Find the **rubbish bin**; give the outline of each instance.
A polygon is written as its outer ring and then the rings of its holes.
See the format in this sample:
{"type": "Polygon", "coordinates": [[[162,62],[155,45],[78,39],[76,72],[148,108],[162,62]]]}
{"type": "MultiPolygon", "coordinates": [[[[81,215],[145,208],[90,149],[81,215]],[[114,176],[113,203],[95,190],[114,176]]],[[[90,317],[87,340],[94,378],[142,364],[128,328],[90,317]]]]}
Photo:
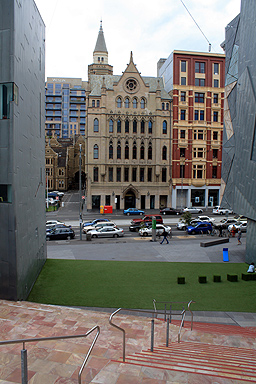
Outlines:
{"type": "Polygon", "coordinates": [[[104,213],[113,213],[113,209],[112,206],[109,206],[105,205],[104,208],[104,213]]]}
{"type": "Polygon", "coordinates": [[[91,234],[92,233],[88,232],[86,234],[86,239],[87,241],[91,241],[91,234]]]}

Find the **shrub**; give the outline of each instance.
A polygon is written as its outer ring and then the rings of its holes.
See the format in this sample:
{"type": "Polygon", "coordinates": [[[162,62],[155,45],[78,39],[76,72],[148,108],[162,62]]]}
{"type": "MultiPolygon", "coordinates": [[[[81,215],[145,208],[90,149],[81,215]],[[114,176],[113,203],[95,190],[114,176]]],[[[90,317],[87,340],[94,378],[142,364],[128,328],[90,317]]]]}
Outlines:
{"type": "Polygon", "coordinates": [[[207,277],[205,276],[198,276],[198,279],[199,283],[203,284],[201,283],[207,283],[207,277]]]}
{"type": "Polygon", "coordinates": [[[219,275],[214,275],[213,278],[213,282],[221,282],[221,276],[219,275]]]}
{"type": "Polygon", "coordinates": [[[185,284],[185,277],[178,277],[177,279],[177,283],[180,284],[185,284]]]}
{"type": "Polygon", "coordinates": [[[231,282],[238,282],[238,275],[233,275],[227,274],[227,280],[231,282]]]}

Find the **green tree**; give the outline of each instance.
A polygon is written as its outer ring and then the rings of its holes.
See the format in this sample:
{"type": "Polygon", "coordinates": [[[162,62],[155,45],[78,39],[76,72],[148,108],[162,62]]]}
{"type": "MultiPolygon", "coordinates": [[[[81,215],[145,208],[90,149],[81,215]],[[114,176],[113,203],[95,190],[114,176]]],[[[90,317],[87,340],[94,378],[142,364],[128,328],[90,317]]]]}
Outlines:
{"type": "Polygon", "coordinates": [[[187,226],[190,225],[192,218],[192,216],[190,212],[184,212],[182,215],[181,219],[179,220],[182,222],[186,224],[187,226]]]}

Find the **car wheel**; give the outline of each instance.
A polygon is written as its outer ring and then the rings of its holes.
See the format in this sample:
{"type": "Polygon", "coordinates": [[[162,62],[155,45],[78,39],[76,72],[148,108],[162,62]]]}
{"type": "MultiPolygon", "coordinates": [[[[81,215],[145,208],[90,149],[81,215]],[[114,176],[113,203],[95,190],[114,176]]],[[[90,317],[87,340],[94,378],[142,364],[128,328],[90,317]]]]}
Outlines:
{"type": "Polygon", "coordinates": [[[143,215],[142,211],[141,213],[140,211],[140,215],[143,215]]]}
{"type": "Polygon", "coordinates": [[[144,237],[148,236],[148,234],[149,233],[145,232],[143,234],[144,237]]]}
{"type": "Polygon", "coordinates": [[[114,233],[113,238],[117,238],[118,236],[119,235],[115,234],[114,233]]]}
{"type": "Polygon", "coordinates": [[[166,212],[163,212],[163,215],[166,215],[166,212]]]}
{"type": "Polygon", "coordinates": [[[127,216],[131,215],[129,214],[131,213],[127,212],[127,216]]]}
{"type": "Polygon", "coordinates": [[[90,237],[94,238],[97,238],[97,235],[93,235],[90,237]]]}
{"type": "Polygon", "coordinates": [[[46,239],[46,241],[50,241],[50,237],[47,236],[46,239]]]}
{"type": "Polygon", "coordinates": [[[184,231],[186,231],[186,227],[185,226],[181,229],[184,231]]]}
{"type": "Polygon", "coordinates": [[[194,231],[192,231],[191,234],[194,235],[197,233],[194,231]]]}
{"type": "Polygon", "coordinates": [[[67,237],[67,240],[71,240],[71,236],[69,234],[67,237]]]}
{"type": "Polygon", "coordinates": [[[139,232],[139,228],[136,228],[135,231],[138,232],[139,232]]]}
{"type": "Polygon", "coordinates": [[[222,215],[226,214],[224,212],[220,212],[221,216],[222,215]]]}
{"type": "Polygon", "coordinates": [[[176,215],[179,215],[179,212],[177,212],[176,215]]]}

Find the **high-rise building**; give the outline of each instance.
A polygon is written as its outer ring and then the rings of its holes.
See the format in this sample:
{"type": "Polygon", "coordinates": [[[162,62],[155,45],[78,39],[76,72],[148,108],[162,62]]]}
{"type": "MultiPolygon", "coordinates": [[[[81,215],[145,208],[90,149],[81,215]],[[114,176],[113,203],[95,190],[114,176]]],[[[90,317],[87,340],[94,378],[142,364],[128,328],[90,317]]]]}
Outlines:
{"type": "Polygon", "coordinates": [[[0,205],[1,224],[0,229],[0,295],[1,299],[18,300],[26,299],[46,259],[45,226],[45,178],[44,163],[45,149],[44,110],[45,76],[44,66],[45,48],[45,27],[43,21],[33,0],[0,0],[0,34],[1,44],[0,67],[0,205]]]}
{"type": "Polygon", "coordinates": [[[172,52],[168,59],[160,59],[158,63],[158,75],[163,78],[165,90],[173,97],[172,110],[172,122],[171,145],[172,169],[171,175],[172,181],[172,207],[199,206],[204,207],[218,205],[220,201],[221,171],[222,155],[223,123],[224,88],[225,66],[225,55],[208,53],[179,51],[172,52]]]}

